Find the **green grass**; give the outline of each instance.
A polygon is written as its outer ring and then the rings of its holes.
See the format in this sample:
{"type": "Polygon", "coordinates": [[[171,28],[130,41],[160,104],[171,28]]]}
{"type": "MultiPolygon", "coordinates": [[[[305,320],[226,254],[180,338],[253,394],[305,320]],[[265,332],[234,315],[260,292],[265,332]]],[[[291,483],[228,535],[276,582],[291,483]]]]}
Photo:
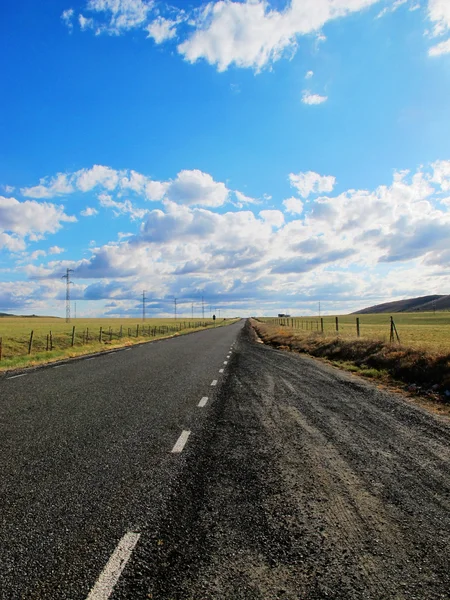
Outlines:
{"type": "MultiPolygon", "coordinates": [[[[416,349],[429,351],[441,354],[450,352],[450,312],[407,313],[396,313],[392,314],[402,345],[416,349]]],[[[371,339],[389,342],[390,332],[390,314],[369,314],[367,315],[342,315],[338,316],[339,324],[339,336],[345,339],[356,338],[356,318],[359,317],[361,339],[371,339]]],[[[293,322],[295,332],[304,335],[320,331],[320,321],[318,317],[293,317],[293,319],[277,319],[266,317],[258,320],[269,323],[284,323],[291,328],[293,322]]],[[[324,335],[336,335],[335,316],[323,316],[324,335]]]]}
{"type": "MultiPolygon", "coordinates": [[[[19,368],[105,350],[126,345],[130,345],[173,335],[181,335],[197,330],[214,327],[214,321],[210,319],[148,319],[144,322],[138,319],[73,319],[67,324],[64,319],[48,317],[1,317],[0,322],[0,337],[2,341],[2,359],[0,363],[0,371],[15,368],[19,368]],[[32,352],[28,354],[31,330],[33,333],[32,352]],[[74,345],[72,346],[72,328],[75,327],[74,345]],[[50,331],[53,349],[46,350],[50,344],[50,331]],[[100,342],[100,328],[102,328],[102,334],[100,342]]],[[[215,326],[229,325],[234,320],[217,319],[215,326]]]]}

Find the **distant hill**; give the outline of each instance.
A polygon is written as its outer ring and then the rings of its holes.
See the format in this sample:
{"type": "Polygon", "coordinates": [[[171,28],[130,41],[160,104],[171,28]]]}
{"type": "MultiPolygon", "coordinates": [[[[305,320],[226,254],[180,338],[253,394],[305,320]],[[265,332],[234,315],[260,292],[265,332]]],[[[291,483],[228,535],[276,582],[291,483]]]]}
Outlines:
{"type": "Polygon", "coordinates": [[[415,298],[385,303],[373,306],[357,311],[351,314],[391,313],[412,312],[418,312],[450,310],[450,295],[429,295],[415,298]]]}
{"type": "Polygon", "coordinates": [[[58,318],[60,317],[46,316],[32,314],[30,315],[18,315],[0,312],[0,318],[4,317],[15,318],[58,318]]]}

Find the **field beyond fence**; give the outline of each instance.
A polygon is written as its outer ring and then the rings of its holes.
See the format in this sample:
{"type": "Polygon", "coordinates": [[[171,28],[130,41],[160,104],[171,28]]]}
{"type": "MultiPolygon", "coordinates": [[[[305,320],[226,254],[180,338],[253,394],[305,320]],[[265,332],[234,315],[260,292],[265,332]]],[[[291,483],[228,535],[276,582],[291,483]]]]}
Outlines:
{"type": "Polygon", "coordinates": [[[136,319],[72,319],[68,324],[62,319],[41,317],[2,317],[0,321],[0,370],[35,364],[88,353],[174,335],[179,335],[194,331],[228,324],[235,321],[230,319],[219,319],[214,322],[212,319],[148,319],[144,321],[136,319]]]}

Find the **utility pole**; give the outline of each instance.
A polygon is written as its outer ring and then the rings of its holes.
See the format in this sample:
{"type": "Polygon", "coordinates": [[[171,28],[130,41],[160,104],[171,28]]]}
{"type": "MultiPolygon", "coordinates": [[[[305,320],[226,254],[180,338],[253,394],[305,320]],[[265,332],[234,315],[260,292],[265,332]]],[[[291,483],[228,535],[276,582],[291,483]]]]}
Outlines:
{"type": "Polygon", "coordinates": [[[61,277],[65,279],[66,279],[66,322],[69,323],[70,321],[71,316],[70,309],[70,284],[74,284],[70,280],[70,272],[73,272],[73,269],[66,268],[66,274],[61,277]]]}
{"type": "Polygon", "coordinates": [[[142,294],[143,309],[142,318],[143,322],[145,322],[146,318],[146,302],[145,289],[142,294]]]}
{"type": "Polygon", "coordinates": [[[204,299],[202,295],[202,318],[204,321],[204,299]]]}
{"type": "Polygon", "coordinates": [[[177,298],[174,298],[174,315],[176,321],[177,318],[177,298]]]}

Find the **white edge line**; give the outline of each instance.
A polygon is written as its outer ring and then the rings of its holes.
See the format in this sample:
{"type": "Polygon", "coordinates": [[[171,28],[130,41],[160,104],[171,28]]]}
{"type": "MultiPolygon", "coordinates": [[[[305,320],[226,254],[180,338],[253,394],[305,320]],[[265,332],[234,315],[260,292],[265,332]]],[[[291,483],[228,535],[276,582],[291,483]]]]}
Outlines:
{"type": "Polygon", "coordinates": [[[13,376],[8,377],[7,379],[12,379],[25,376],[29,374],[25,373],[22,373],[24,374],[21,374],[13,376]]]}
{"type": "Polygon", "coordinates": [[[181,453],[189,437],[191,432],[186,430],[184,430],[179,437],[171,452],[174,453],[181,453]]]}
{"type": "Polygon", "coordinates": [[[88,595],[87,600],[106,600],[111,596],[113,589],[116,584],[132,553],[140,537],[140,533],[127,532],[119,542],[114,552],[88,595]]]}
{"type": "Polygon", "coordinates": [[[217,384],[217,380],[213,380],[211,384],[211,386],[216,386],[217,384]]]}
{"type": "Polygon", "coordinates": [[[208,399],[208,397],[202,397],[202,398],[199,403],[198,406],[199,407],[205,407],[207,403],[208,399]]]}

